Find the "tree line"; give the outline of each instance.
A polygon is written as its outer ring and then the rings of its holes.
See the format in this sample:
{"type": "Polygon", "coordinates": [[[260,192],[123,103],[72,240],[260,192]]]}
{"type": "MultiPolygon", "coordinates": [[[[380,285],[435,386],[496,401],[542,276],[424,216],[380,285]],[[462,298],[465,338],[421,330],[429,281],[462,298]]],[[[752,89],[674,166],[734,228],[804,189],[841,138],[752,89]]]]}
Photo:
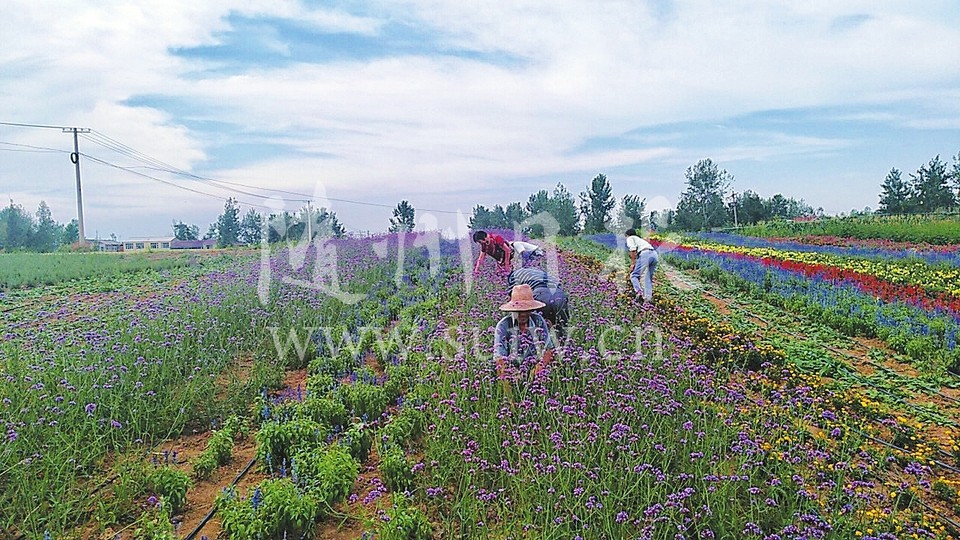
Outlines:
{"type": "Polygon", "coordinates": [[[909,173],[909,179],[904,179],[900,170],[892,167],[881,185],[879,213],[888,214],[912,214],[919,213],[952,212],[960,208],[960,151],[953,159],[952,168],[937,155],[927,163],[919,167],[915,173],[909,173]]]}
{"type": "Polygon", "coordinates": [[[227,247],[241,245],[255,245],[262,242],[265,222],[268,236],[266,240],[271,243],[286,241],[301,241],[306,233],[310,232],[311,240],[316,237],[343,237],[346,233],[346,229],[339,220],[335,212],[322,208],[305,207],[296,213],[285,211],[264,215],[251,208],[241,217],[236,199],[228,198],[223,211],[214,222],[210,224],[204,236],[200,239],[198,226],[185,224],[181,221],[175,221],[173,225],[174,239],[182,240],[216,239],[218,247],[227,247]]]}
{"type": "MultiPolygon", "coordinates": [[[[525,204],[514,202],[504,207],[498,204],[491,208],[481,205],[474,207],[469,226],[474,229],[497,228],[514,228],[529,218],[543,212],[550,214],[559,226],[558,235],[593,234],[607,231],[620,232],[632,227],[649,227],[653,229],[698,230],[751,224],[774,219],[790,219],[824,213],[822,209],[815,210],[801,199],[797,200],[780,194],[765,198],[750,190],[735,194],[730,188],[733,178],[726,170],[722,170],[710,159],[702,159],[685,171],[685,189],[681,194],[676,209],[646,212],[646,199],[636,194],[626,194],[618,200],[613,196],[610,182],[604,174],[598,174],[579,195],[579,202],[562,183],[558,183],[552,192],[541,190],[529,196],[525,204]]],[[[543,234],[542,225],[532,225],[525,231],[535,236],[543,234]]]]}
{"type": "Polygon", "coordinates": [[[76,219],[64,225],[55,221],[49,208],[45,201],[40,201],[36,212],[31,214],[11,200],[9,206],[0,210],[0,249],[8,251],[13,250],[21,250],[43,252],[50,252],[58,250],[61,246],[70,245],[78,241],[79,235],[79,227],[76,219]]]}

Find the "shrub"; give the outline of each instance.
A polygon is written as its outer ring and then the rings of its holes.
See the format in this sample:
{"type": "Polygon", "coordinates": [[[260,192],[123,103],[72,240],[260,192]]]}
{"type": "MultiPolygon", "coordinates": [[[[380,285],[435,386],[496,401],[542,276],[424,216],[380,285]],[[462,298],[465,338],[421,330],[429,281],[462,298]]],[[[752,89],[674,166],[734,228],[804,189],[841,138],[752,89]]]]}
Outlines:
{"type": "Polygon", "coordinates": [[[413,483],[413,475],[410,464],[407,460],[403,450],[395,446],[391,446],[384,451],[381,456],[381,469],[383,473],[385,482],[388,488],[395,493],[403,493],[411,490],[413,483]]]}
{"type": "Polygon", "coordinates": [[[168,466],[162,466],[155,469],[150,474],[147,479],[147,488],[161,497],[165,504],[169,505],[169,510],[171,514],[176,514],[186,504],[186,495],[189,488],[192,484],[190,477],[182,471],[168,466]]]}
{"type": "Polygon", "coordinates": [[[278,470],[288,462],[292,452],[304,449],[316,448],[325,440],[328,434],[327,428],[313,420],[304,418],[298,418],[283,423],[272,421],[264,423],[255,437],[257,444],[257,457],[266,472],[273,472],[278,470]]]}
{"type": "Polygon", "coordinates": [[[359,465],[345,448],[334,445],[322,452],[304,451],[297,454],[294,458],[294,468],[297,485],[323,505],[328,507],[344,499],[349,493],[359,473],[359,465]]]}
{"type": "Polygon", "coordinates": [[[386,511],[389,520],[384,522],[381,526],[378,537],[382,540],[429,540],[434,536],[429,522],[423,512],[416,507],[411,505],[407,499],[401,495],[396,495],[394,499],[395,505],[386,511]]]}

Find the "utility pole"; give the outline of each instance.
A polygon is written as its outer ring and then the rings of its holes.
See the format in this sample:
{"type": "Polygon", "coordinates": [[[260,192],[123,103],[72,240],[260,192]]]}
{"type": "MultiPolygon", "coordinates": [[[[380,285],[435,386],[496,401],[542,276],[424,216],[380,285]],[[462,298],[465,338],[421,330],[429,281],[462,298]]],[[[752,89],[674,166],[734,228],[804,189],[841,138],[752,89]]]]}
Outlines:
{"type": "Polygon", "coordinates": [[[79,245],[83,247],[86,243],[83,212],[81,185],[80,158],[78,143],[78,133],[90,133],[90,128],[74,128],[62,128],[63,133],[68,133],[72,132],[74,143],[74,151],[70,156],[71,162],[75,164],[76,184],[79,238],[79,245]]]}
{"type": "Polygon", "coordinates": [[[732,193],[732,200],[733,212],[734,216],[735,228],[739,228],[737,212],[737,194],[734,190],[732,193]]]}
{"type": "Polygon", "coordinates": [[[313,238],[312,229],[312,212],[311,201],[307,199],[307,226],[308,242],[312,242],[313,238]]]}

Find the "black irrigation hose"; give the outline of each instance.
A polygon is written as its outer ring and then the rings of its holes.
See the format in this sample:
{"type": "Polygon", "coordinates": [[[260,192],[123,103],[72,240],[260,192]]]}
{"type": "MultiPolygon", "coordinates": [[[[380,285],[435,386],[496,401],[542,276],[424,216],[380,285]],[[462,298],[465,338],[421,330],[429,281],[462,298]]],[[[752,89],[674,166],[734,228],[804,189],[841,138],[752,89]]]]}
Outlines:
{"type": "MultiPolygon", "coordinates": [[[[856,432],[862,436],[873,441],[888,447],[905,453],[909,453],[906,449],[863,432],[853,428],[851,430],[856,432]]],[[[960,469],[937,459],[928,460],[928,461],[940,467],[955,473],[960,474],[960,469]]]]}
{"type": "Polygon", "coordinates": [[[6,313],[18,310],[27,307],[41,303],[41,300],[33,300],[35,301],[23,303],[6,309],[0,310],[0,313],[6,313]]]}
{"type": "MultiPolygon", "coordinates": [[[[193,531],[183,538],[183,540],[193,540],[202,528],[206,525],[216,512],[216,504],[214,504],[206,515],[194,529],[193,531]]],[[[234,487],[252,467],[256,461],[256,457],[252,457],[244,468],[235,478],[232,482],[229,487],[234,487]]]]}

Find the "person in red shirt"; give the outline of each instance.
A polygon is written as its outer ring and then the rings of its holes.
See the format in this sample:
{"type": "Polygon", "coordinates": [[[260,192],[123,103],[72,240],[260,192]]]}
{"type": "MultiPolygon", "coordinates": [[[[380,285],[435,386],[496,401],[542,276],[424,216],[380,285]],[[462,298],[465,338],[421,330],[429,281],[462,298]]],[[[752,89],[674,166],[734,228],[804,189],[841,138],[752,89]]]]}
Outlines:
{"type": "Polygon", "coordinates": [[[473,235],[473,240],[480,244],[481,251],[479,255],[474,269],[474,273],[478,272],[481,264],[487,254],[493,257],[498,263],[500,270],[509,272],[511,264],[512,249],[502,236],[494,233],[487,233],[484,231],[476,231],[473,235]]]}

